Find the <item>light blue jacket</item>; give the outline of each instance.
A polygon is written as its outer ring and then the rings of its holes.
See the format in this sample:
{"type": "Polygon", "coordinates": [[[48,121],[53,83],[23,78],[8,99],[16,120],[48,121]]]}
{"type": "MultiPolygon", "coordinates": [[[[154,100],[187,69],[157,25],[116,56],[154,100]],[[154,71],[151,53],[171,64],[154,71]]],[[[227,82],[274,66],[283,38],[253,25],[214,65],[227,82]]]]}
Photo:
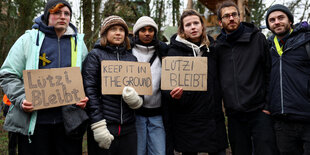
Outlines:
{"type": "MultiPolygon", "coordinates": [[[[4,123],[3,128],[8,131],[20,133],[26,135],[33,135],[34,130],[36,122],[37,112],[27,113],[23,111],[22,106],[22,102],[25,98],[25,95],[23,79],[23,70],[29,70],[38,69],[39,65],[39,57],[40,51],[45,35],[44,33],[35,29],[27,30],[14,44],[11,48],[6,59],[3,64],[0,70],[0,85],[4,92],[8,97],[12,104],[7,115],[4,123]],[[37,46],[37,40],[39,44],[37,46]]],[[[77,47],[76,66],[81,68],[82,63],[88,52],[85,44],[83,40],[84,34],[77,34],[76,39],[77,47]]]]}

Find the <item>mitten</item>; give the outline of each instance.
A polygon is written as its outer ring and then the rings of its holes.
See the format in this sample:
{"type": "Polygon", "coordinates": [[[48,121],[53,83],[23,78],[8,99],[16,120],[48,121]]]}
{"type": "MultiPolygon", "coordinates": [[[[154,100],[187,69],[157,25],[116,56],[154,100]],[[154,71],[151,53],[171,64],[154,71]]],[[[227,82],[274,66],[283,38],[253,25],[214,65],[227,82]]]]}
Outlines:
{"type": "Polygon", "coordinates": [[[100,121],[95,123],[91,124],[91,129],[93,130],[94,136],[95,141],[98,142],[100,148],[109,149],[111,143],[114,139],[113,134],[112,136],[107,128],[106,124],[106,120],[104,119],[100,121]]]}
{"type": "Polygon", "coordinates": [[[129,106],[132,109],[137,109],[141,107],[143,103],[143,100],[138,94],[135,90],[134,88],[130,87],[124,87],[122,94],[122,96],[124,100],[129,106]]]}

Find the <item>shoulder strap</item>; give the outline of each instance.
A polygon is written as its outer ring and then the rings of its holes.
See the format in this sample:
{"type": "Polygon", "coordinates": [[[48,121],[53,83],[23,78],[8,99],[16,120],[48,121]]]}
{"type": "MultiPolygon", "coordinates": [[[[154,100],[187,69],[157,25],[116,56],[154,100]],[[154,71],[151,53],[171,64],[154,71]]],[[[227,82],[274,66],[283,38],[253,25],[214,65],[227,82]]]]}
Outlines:
{"type": "Polygon", "coordinates": [[[157,54],[156,56],[156,52],[154,52],[149,62],[151,67],[153,63],[156,58],[157,54]]]}
{"type": "Polygon", "coordinates": [[[306,51],[309,58],[310,60],[310,41],[308,41],[305,45],[306,51]]]}

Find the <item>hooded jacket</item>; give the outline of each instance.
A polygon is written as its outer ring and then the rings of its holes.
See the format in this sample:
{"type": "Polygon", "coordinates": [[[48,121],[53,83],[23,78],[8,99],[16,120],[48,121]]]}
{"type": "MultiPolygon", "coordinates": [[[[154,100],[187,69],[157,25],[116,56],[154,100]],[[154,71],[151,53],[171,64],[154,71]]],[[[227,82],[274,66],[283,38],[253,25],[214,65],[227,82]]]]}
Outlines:
{"type": "Polygon", "coordinates": [[[137,61],[136,57],[135,57],[123,46],[112,46],[108,45],[105,47],[100,46],[100,40],[98,40],[92,50],[88,55],[83,63],[83,68],[82,72],[85,92],[89,99],[86,109],[88,114],[90,118],[91,124],[105,119],[108,125],[114,124],[115,125],[123,125],[130,124],[134,123],[135,119],[134,109],[129,108],[128,104],[122,99],[122,95],[102,95],[101,90],[101,61],[104,60],[129,61],[137,61]]]}
{"type": "MultiPolygon", "coordinates": [[[[5,121],[3,128],[8,131],[20,133],[26,135],[33,135],[34,130],[37,118],[37,110],[31,113],[27,113],[23,111],[22,106],[22,102],[25,98],[24,84],[22,79],[23,75],[23,70],[27,70],[38,69],[40,68],[39,58],[41,51],[45,50],[44,48],[47,48],[47,44],[43,47],[44,41],[47,35],[49,35],[48,31],[52,32],[53,27],[49,27],[45,25],[42,21],[42,15],[35,20],[36,23],[33,27],[37,29],[28,30],[17,40],[11,48],[7,57],[1,68],[0,73],[0,85],[3,90],[7,95],[13,105],[10,108],[5,121]]],[[[74,34],[68,34],[72,38],[75,43],[76,53],[72,52],[71,44],[61,44],[66,48],[70,48],[71,54],[76,55],[70,58],[71,62],[69,63],[65,60],[69,66],[75,66],[80,67],[83,61],[87,54],[87,49],[83,40],[84,35],[78,34],[74,30],[74,34]]],[[[69,123],[74,123],[66,126],[67,114],[63,119],[65,123],[65,127],[68,127],[72,130],[82,123],[87,117],[87,116],[80,120],[73,120],[71,119],[69,123]]],[[[69,105],[61,108],[61,113],[67,113],[69,110],[72,118],[76,111],[80,111],[80,108],[69,105]]],[[[76,29],[71,23],[70,25],[71,29],[76,30],[76,29]]],[[[58,68],[58,66],[52,66],[49,68],[58,68]]],[[[53,37],[49,38],[52,39],[53,37]]]]}
{"type": "MultiPolygon", "coordinates": [[[[174,149],[181,152],[215,152],[227,148],[227,140],[221,101],[220,90],[218,82],[215,57],[213,50],[213,46],[208,47],[204,45],[200,47],[187,41],[184,39],[177,39],[177,34],[171,37],[171,43],[168,52],[168,56],[184,56],[193,57],[200,54],[203,57],[208,57],[208,70],[207,91],[183,91],[182,97],[179,99],[172,99],[170,95],[169,96],[170,91],[165,91],[165,95],[170,99],[167,103],[169,104],[168,132],[169,136],[167,140],[172,141],[174,149]]],[[[209,39],[212,46],[213,40],[210,36],[209,39]]]]}
{"type": "Polygon", "coordinates": [[[267,92],[269,79],[270,65],[270,56],[268,50],[268,43],[264,35],[252,24],[242,22],[238,29],[231,34],[226,34],[223,29],[222,32],[217,38],[216,43],[216,53],[218,64],[220,83],[227,116],[230,115],[242,112],[250,112],[265,108],[267,101],[267,92]]]}
{"type": "Polygon", "coordinates": [[[271,114],[278,117],[282,117],[291,120],[295,121],[310,122],[310,59],[305,47],[305,44],[310,42],[310,26],[306,23],[300,23],[295,25],[295,29],[293,31],[289,36],[283,48],[283,52],[282,57],[278,55],[274,42],[274,35],[269,38],[269,41],[271,45],[270,52],[272,60],[272,68],[270,78],[270,106],[271,114]]]}

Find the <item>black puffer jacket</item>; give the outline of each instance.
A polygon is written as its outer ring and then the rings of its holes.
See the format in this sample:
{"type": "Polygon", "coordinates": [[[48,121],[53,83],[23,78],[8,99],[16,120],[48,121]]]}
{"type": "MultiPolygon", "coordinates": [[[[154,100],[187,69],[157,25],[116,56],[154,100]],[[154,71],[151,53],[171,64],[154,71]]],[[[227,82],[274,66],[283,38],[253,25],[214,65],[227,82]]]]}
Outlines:
{"type": "Polygon", "coordinates": [[[94,123],[104,119],[106,119],[108,124],[126,124],[133,123],[135,120],[134,110],[130,109],[126,102],[124,102],[121,95],[102,95],[101,90],[101,60],[109,60],[132,61],[137,61],[136,57],[135,57],[123,47],[114,47],[108,46],[104,48],[97,42],[95,45],[94,49],[90,52],[86,58],[83,63],[83,67],[82,71],[83,77],[84,87],[86,95],[89,99],[87,105],[86,110],[90,118],[91,123],[94,123]]]}
{"type": "MultiPolygon", "coordinates": [[[[165,91],[165,94],[170,98],[169,105],[169,118],[170,125],[168,130],[169,136],[167,140],[170,140],[175,150],[182,152],[215,152],[227,148],[227,140],[223,114],[220,97],[221,99],[219,86],[217,78],[216,63],[212,47],[208,53],[206,46],[205,46],[200,49],[204,52],[202,57],[208,57],[208,75],[207,86],[208,91],[184,91],[181,99],[172,99],[170,95],[169,96],[170,91],[165,91]]],[[[174,35],[171,39],[170,47],[168,52],[168,56],[186,56],[193,57],[193,49],[187,46],[183,43],[175,40],[177,35],[174,35]]],[[[209,36],[209,40],[213,43],[213,39],[209,36]]]]}
{"type": "Polygon", "coordinates": [[[220,82],[223,94],[224,103],[227,115],[235,114],[241,112],[249,112],[261,109],[263,109],[266,104],[266,99],[269,79],[270,71],[270,57],[268,47],[268,43],[264,35],[252,24],[247,23],[243,23],[235,32],[240,34],[233,34],[227,35],[223,32],[217,37],[216,46],[216,54],[218,59],[220,82]]]}

